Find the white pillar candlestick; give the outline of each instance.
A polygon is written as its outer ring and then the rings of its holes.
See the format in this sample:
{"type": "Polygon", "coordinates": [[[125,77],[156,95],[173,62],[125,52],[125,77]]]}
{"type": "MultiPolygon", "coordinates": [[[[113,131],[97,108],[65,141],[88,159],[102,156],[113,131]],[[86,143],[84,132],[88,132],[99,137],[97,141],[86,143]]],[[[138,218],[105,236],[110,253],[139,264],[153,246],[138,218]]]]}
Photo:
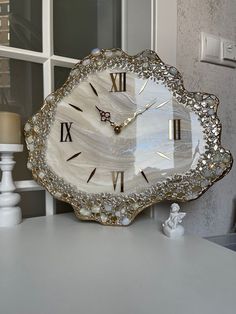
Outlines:
{"type": "Polygon", "coordinates": [[[0,150],[1,156],[0,167],[2,171],[2,179],[0,185],[0,227],[13,226],[19,224],[22,220],[22,215],[20,207],[16,206],[19,202],[21,198],[19,194],[14,192],[16,188],[12,178],[12,172],[15,162],[13,159],[13,152],[23,152],[23,145],[19,144],[0,144],[0,150]]]}

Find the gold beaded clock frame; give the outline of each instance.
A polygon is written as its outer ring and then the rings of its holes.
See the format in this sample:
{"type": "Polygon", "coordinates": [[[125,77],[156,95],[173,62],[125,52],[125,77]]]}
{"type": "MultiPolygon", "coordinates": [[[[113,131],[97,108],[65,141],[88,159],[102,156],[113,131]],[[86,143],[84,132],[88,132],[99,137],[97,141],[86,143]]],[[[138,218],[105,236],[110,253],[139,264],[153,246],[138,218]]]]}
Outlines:
{"type": "Polygon", "coordinates": [[[46,98],[41,110],[28,121],[25,126],[25,137],[29,152],[28,167],[32,172],[34,179],[51,193],[55,198],[67,202],[73,206],[76,215],[79,219],[95,221],[107,225],[115,225],[120,226],[130,224],[141,211],[151,205],[164,200],[183,202],[196,199],[206,191],[215,182],[229,172],[233,162],[231,154],[221,146],[220,138],[221,132],[221,124],[217,116],[218,98],[211,94],[196,92],[188,92],[184,87],[182,77],[176,68],[163,63],[154,51],[146,50],[134,56],[130,56],[120,49],[104,49],[95,54],[91,54],[79,62],[71,71],[68,79],[62,87],[51,94],[46,98]],[[117,68],[135,73],[140,77],[162,83],[172,92],[175,99],[192,112],[196,114],[204,132],[205,145],[205,151],[200,157],[195,168],[183,173],[177,173],[154,185],[148,187],[140,193],[121,194],[117,195],[109,193],[87,193],[80,190],[53,172],[47,164],[46,158],[47,140],[52,125],[55,119],[56,105],[90,74],[113,68],[117,68]],[[110,209],[106,210],[107,204],[110,209]],[[119,212],[119,216],[114,213],[119,212]]]}

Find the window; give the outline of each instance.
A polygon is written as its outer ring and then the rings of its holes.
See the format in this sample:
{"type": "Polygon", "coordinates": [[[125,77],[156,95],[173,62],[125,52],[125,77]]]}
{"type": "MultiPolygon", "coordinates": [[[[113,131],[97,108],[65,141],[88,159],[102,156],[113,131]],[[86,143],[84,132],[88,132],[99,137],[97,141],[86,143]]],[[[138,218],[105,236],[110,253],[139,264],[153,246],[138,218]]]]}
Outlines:
{"type": "MultiPolygon", "coordinates": [[[[89,53],[95,47],[109,48],[114,47],[121,47],[132,55],[144,49],[149,48],[165,52],[165,60],[171,64],[175,64],[174,60],[176,47],[173,38],[176,31],[175,17],[166,29],[166,20],[171,16],[176,17],[176,0],[72,0],[68,1],[62,0],[0,0],[0,106],[0,110],[17,112],[21,114],[23,123],[40,108],[44,98],[54,90],[62,85],[68,75],[71,67],[81,58],[89,53]],[[161,25],[157,24],[157,16],[161,17],[161,25]],[[163,49],[167,41],[169,49],[163,49]],[[158,34],[161,30],[165,33],[158,34]],[[163,42],[163,47],[159,44],[163,42]]],[[[27,154],[26,149],[23,153],[15,154],[16,164],[13,175],[19,191],[24,191],[24,196],[23,204],[32,204],[35,199],[32,195],[38,195],[37,204],[44,198],[44,191],[32,179],[31,174],[26,167],[27,154]]],[[[55,213],[56,201],[46,192],[45,203],[46,210],[42,209],[41,213],[49,215],[55,213]]],[[[24,216],[29,216],[29,212],[22,207],[24,216]]],[[[62,207],[58,202],[57,207],[60,212],[62,207]]],[[[36,214],[40,215],[39,207],[36,214]]]]}
{"type": "MultiPolygon", "coordinates": [[[[120,28],[121,0],[90,0],[86,1],[72,0],[69,3],[63,0],[36,0],[32,1],[24,0],[0,0],[1,29],[0,34],[0,110],[20,113],[22,120],[22,124],[40,108],[44,98],[55,89],[62,85],[70,72],[70,68],[95,47],[103,45],[103,47],[120,46],[121,42],[120,28]],[[107,37],[107,29],[112,29],[112,35],[107,37]],[[106,29],[106,33],[102,34],[106,29]]],[[[20,191],[24,191],[22,200],[22,204],[32,204],[34,198],[32,193],[36,193],[40,204],[45,196],[44,192],[32,179],[31,172],[27,170],[27,152],[25,148],[23,153],[15,154],[16,164],[13,173],[14,178],[17,182],[17,186],[20,191]],[[40,192],[31,192],[36,190],[40,192]]],[[[51,214],[55,212],[55,200],[46,192],[46,214],[51,214]]],[[[45,215],[45,209],[41,206],[41,213],[39,208],[35,209],[32,215],[45,215]]],[[[22,208],[24,217],[29,216],[28,208],[22,208]]],[[[58,203],[59,212],[62,206],[58,203]]]]}

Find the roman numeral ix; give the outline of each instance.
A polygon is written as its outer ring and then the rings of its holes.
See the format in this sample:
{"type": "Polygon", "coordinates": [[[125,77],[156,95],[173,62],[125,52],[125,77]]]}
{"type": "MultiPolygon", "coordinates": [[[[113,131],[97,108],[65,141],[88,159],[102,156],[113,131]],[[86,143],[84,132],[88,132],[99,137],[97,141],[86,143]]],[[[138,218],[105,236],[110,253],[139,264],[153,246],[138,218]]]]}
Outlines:
{"type": "Polygon", "coordinates": [[[119,178],[120,180],[120,192],[124,192],[124,171],[112,171],[112,179],[114,191],[116,190],[118,184],[119,178]]]}
{"type": "Polygon", "coordinates": [[[61,131],[60,142],[72,142],[72,139],[70,131],[71,127],[73,123],[74,122],[61,122],[61,131]]]}
{"type": "Polygon", "coordinates": [[[119,73],[110,73],[111,80],[112,82],[112,86],[110,91],[113,92],[125,92],[126,90],[126,72],[123,72],[119,73]]]}

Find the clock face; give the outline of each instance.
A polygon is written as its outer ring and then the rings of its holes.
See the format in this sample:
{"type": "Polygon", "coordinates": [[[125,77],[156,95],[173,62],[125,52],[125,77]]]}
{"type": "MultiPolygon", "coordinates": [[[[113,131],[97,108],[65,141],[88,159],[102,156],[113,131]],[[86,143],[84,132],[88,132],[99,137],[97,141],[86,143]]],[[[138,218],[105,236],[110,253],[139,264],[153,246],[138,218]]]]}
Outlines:
{"type": "Polygon", "coordinates": [[[195,168],[200,155],[205,152],[205,143],[203,130],[197,115],[189,111],[176,99],[171,91],[160,81],[155,82],[150,78],[141,78],[134,73],[115,68],[106,70],[90,75],[84,80],[68,95],[61,99],[57,106],[54,122],[47,140],[47,146],[46,159],[47,163],[56,174],[63,177],[65,181],[74,185],[78,190],[89,193],[100,193],[104,192],[117,194],[121,193],[128,194],[134,192],[140,192],[153,185],[177,173],[182,173],[195,168]],[[118,127],[120,132],[115,132],[118,127]]]}
{"type": "Polygon", "coordinates": [[[220,139],[221,125],[217,116],[218,99],[213,94],[188,92],[184,87],[180,73],[173,66],[165,65],[153,51],[148,50],[131,57],[119,49],[106,49],[92,54],[82,60],[73,68],[67,81],[62,87],[47,97],[41,110],[29,120],[25,126],[26,143],[29,150],[28,168],[32,170],[33,176],[38,183],[42,185],[56,198],[71,204],[80,219],[92,220],[109,225],[128,225],[138,213],[148,206],[164,200],[181,201],[196,199],[214,183],[230,170],[232,163],[231,153],[221,146],[220,139]]]}

